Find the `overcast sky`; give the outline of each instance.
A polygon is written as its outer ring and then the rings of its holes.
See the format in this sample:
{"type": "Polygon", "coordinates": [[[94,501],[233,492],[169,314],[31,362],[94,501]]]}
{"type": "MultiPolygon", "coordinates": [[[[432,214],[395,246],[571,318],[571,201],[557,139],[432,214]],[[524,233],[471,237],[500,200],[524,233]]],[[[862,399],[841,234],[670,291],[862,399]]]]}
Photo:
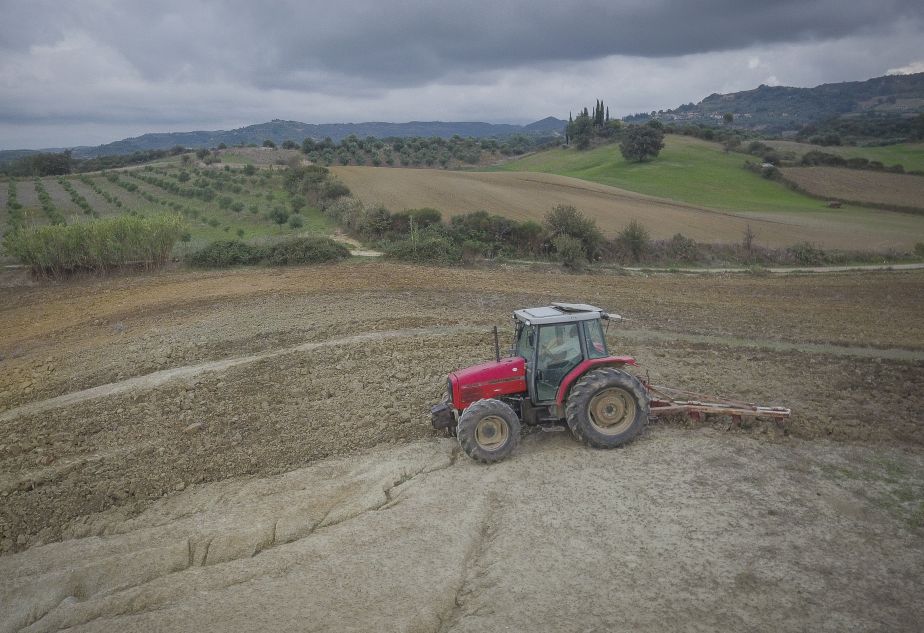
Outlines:
{"type": "Polygon", "coordinates": [[[147,132],[229,129],[279,118],[314,123],[375,121],[466,120],[525,123],[551,115],[567,119],[568,111],[604,98],[613,116],[674,107],[712,94],[755,88],[758,84],[804,86],[874,77],[891,72],[924,72],[924,3],[919,0],[774,0],[763,2],[740,0],[475,1],[431,2],[375,0],[326,1],[196,0],[0,0],[0,149],[99,144],[147,132]]]}

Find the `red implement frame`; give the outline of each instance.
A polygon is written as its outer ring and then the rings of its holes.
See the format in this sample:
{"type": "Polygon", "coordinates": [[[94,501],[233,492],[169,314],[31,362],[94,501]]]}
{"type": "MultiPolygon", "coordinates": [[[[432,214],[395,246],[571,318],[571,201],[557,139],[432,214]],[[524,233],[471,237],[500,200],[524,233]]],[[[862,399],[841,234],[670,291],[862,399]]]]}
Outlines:
{"type": "Polygon", "coordinates": [[[743,417],[765,417],[774,418],[780,421],[790,416],[792,410],[782,407],[769,407],[673,388],[646,384],[650,397],[650,412],[651,416],[685,414],[697,421],[703,421],[708,414],[731,416],[734,423],[740,423],[743,417]]]}

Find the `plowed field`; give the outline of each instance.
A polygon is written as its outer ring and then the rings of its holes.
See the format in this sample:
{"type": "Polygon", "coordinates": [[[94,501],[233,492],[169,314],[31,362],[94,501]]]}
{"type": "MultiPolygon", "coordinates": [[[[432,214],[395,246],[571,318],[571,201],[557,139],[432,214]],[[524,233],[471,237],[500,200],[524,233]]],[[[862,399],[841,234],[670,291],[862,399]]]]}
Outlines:
{"type": "Polygon", "coordinates": [[[0,630],[414,630],[673,630],[693,622],[703,630],[918,630],[924,586],[924,424],[924,272],[789,276],[569,276],[548,271],[437,269],[369,262],[324,267],[164,273],[37,285],[4,277],[0,298],[0,630]],[[700,424],[670,418],[652,423],[635,442],[618,451],[590,451],[564,433],[530,432],[511,459],[494,466],[477,466],[429,427],[428,405],[439,400],[449,370],[491,357],[490,325],[508,329],[511,310],[554,300],[588,301],[631,318],[607,331],[611,350],[633,355],[654,382],[793,408],[786,427],[763,421],[733,429],[723,417],[700,424]]]}

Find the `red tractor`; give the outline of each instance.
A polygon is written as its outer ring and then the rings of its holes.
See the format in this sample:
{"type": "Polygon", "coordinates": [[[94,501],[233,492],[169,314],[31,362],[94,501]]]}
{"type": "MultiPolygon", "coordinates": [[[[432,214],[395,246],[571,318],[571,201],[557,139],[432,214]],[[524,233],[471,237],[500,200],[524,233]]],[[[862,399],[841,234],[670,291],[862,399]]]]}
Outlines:
{"type": "Polygon", "coordinates": [[[459,370],[449,375],[446,399],[431,409],[433,427],[455,434],[463,449],[471,458],[486,463],[498,461],[510,455],[519,443],[521,423],[548,426],[566,423],[575,437],[593,447],[610,448],[621,446],[635,437],[648,421],[650,392],[640,380],[624,369],[637,363],[629,356],[611,356],[607,349],[602,320],[620,320],[619,315],[609,315],[600,308],[583,304],[554,303],[550,306],[517,310],[513,314],[516,326],[512,354],[501,359],[495,333],[496,360],[459,370]]]}
{"type": "Polygon", "coordinates": [[[609,315],[600,308],[583,304],[554,303],[550,306],[516,310],[514,344],[510,357],[501,358],[495,327],[495,360],[456,371],[449,375],[447,393],[442,403],[431,408],[433,428],[447,430],[457,437],[464,451],[472,458],[485,463],[498,461],[510,455],[519,443],[521,423],[557,427],[565,422],[576,438],[597,449],[618,447],[632,440],[647,423],[649,416],[686,415],[699,422],[716,415],[730,417],[733,424],[740,424],[743,418],[774,418],[780,425],[791,413],[789,408],[763,406],[737,400],[642,382],[624,368],[637,365],[632,357],[608,354],[602,320],[621,320],[620,315],[609,315]]]}

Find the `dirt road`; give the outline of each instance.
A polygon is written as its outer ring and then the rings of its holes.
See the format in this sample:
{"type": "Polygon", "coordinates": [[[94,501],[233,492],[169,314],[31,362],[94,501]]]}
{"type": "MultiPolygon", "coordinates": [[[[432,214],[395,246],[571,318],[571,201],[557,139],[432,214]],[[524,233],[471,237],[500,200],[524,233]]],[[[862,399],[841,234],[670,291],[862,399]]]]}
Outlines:
{"type": "Polygon", "coordinates": [[[51,284],[0,286],[0,592],[3,630],[209,629],[408,630],[544,629],[574,621],[578,630],[662,630],[695,621],[703,629],[816,629],[906,629],[921,616],[921,531],[924,527],[922,395],[924,391],[924,271],[786,277],[643,275],[565,275],[518,269],[430,269],[372,261],[321,267],[165,273],[51,284]],[[528,435],[515,460],[485,469],[460,458],[428,427],[427,406],[439,399],[447,371],[491,356],[490,325],[506,325],[511,309],[557,299],[596,302],[633,319],[607,333],[612,349],[635,356],[654,382],[792,407],[794,414],[785,430],[770,423],[728,433],[721,418],[703,427],[665,420],[624,452],[587,451],[564,434],[528,435]]]}

